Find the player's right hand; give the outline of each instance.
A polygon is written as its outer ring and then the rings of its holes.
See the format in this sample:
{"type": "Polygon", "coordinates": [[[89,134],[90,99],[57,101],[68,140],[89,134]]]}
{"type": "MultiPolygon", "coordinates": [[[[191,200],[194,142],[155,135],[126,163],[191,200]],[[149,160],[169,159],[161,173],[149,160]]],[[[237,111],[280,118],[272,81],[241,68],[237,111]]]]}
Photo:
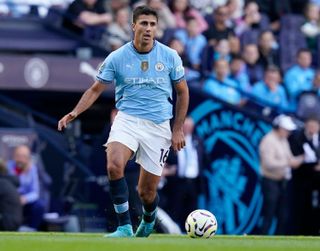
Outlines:
{"type": "Polygon", "coordinates": [[[77,116],[76,112],[73,111],[67,114],[61,119],[59,120],[58,125],[58,130],[61,131],[65,128],[66,128],[68,123],[69,123],[77,117],[77,116]]]}
{"type": "Polygon", "coordinates": [[[185,147],[185,141],[184,134],[182,128],[178,130],[173,129],[172,133],[172,137],[171,141],[173,150],[175,151],[179,151],[183,148],[185,147]]]}

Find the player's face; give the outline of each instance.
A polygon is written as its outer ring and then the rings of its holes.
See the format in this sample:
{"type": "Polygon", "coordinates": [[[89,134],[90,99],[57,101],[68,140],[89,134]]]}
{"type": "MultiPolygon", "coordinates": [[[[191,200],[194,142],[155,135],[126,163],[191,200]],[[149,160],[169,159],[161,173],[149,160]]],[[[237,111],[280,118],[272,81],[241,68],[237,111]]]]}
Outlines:
{"type": "Polygon", "coordinates": [[[134,33],[134,38],[138,43],[147,44],[153,43],[157,27],[157,20],[155,16],[151,15],[140,15],[135,23],[132,25],[134,33]]]}

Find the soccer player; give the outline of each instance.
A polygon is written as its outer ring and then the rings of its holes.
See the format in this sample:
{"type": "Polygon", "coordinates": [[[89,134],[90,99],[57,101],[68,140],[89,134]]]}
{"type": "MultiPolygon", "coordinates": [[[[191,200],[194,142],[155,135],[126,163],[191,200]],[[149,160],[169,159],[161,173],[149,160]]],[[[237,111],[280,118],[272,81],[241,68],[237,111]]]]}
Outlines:
{"type": "Polygon", "coordinates": [[[188,87],[184,77],[184,70],[181,59],[175,51],[160,43],[154,39],[157,27],[158,19],[157,13],[152,8],[141,6],[134,9],[132,27],[134,34],[133,40],[110,54],[101,65],[95,82],[83,95],[75,108],[58,122],[58,130],[62,130],[81,113],[88,109],[107,87],[115,80],[115,96],[116,106],[119,111],[112,126],[106,146],[107,158],[107,170],[110,183],[110,192],[119,223],[116,231],[106,236],[111,237],[132,237],[133,233],[129,212],[127,183],[124,177],[124,171],[127,161],[135,155],[137,163],[141,166],[138,184],[138,193],[143,205],[143,215],[142,220],[135,234],[136,237],[148,237],[153,230],[159,198],[157,194],[157,188],[165,161],[168,155],[170,146],[177,152],[185,146],[183,130],[183,124],[188,109],[189,97],[188,87]],[[172,85],[175,89],[177,98],[174,123],[171,131],[169,120],[172,118],[172,85]]]}

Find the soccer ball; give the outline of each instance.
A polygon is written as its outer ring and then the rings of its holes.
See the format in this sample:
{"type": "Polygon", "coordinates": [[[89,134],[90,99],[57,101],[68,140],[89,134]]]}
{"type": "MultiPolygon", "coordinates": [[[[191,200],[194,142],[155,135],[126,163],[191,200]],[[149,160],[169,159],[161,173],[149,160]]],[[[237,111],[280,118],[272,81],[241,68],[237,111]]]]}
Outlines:
{"type": "Polygon", "coordinates": [[[217,230],[218,226],[216,218],[212,213],[206,210],[200,209],[199,209],[190,213],[187,218],[185,222],[185,228],[188,235],[193,238],[210,238],[214,236],[217,230]]]}

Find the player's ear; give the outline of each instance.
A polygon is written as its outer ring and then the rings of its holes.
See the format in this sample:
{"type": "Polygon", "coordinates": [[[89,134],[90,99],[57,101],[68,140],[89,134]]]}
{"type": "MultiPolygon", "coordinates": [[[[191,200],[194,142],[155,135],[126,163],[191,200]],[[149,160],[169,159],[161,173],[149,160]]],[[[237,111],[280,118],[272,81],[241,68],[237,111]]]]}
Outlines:
{"type": "Polygon", "coordinates": [[[132,29],[135,33],[135,23],[132,23],[131,27],[132,25],[132,29]]]}

